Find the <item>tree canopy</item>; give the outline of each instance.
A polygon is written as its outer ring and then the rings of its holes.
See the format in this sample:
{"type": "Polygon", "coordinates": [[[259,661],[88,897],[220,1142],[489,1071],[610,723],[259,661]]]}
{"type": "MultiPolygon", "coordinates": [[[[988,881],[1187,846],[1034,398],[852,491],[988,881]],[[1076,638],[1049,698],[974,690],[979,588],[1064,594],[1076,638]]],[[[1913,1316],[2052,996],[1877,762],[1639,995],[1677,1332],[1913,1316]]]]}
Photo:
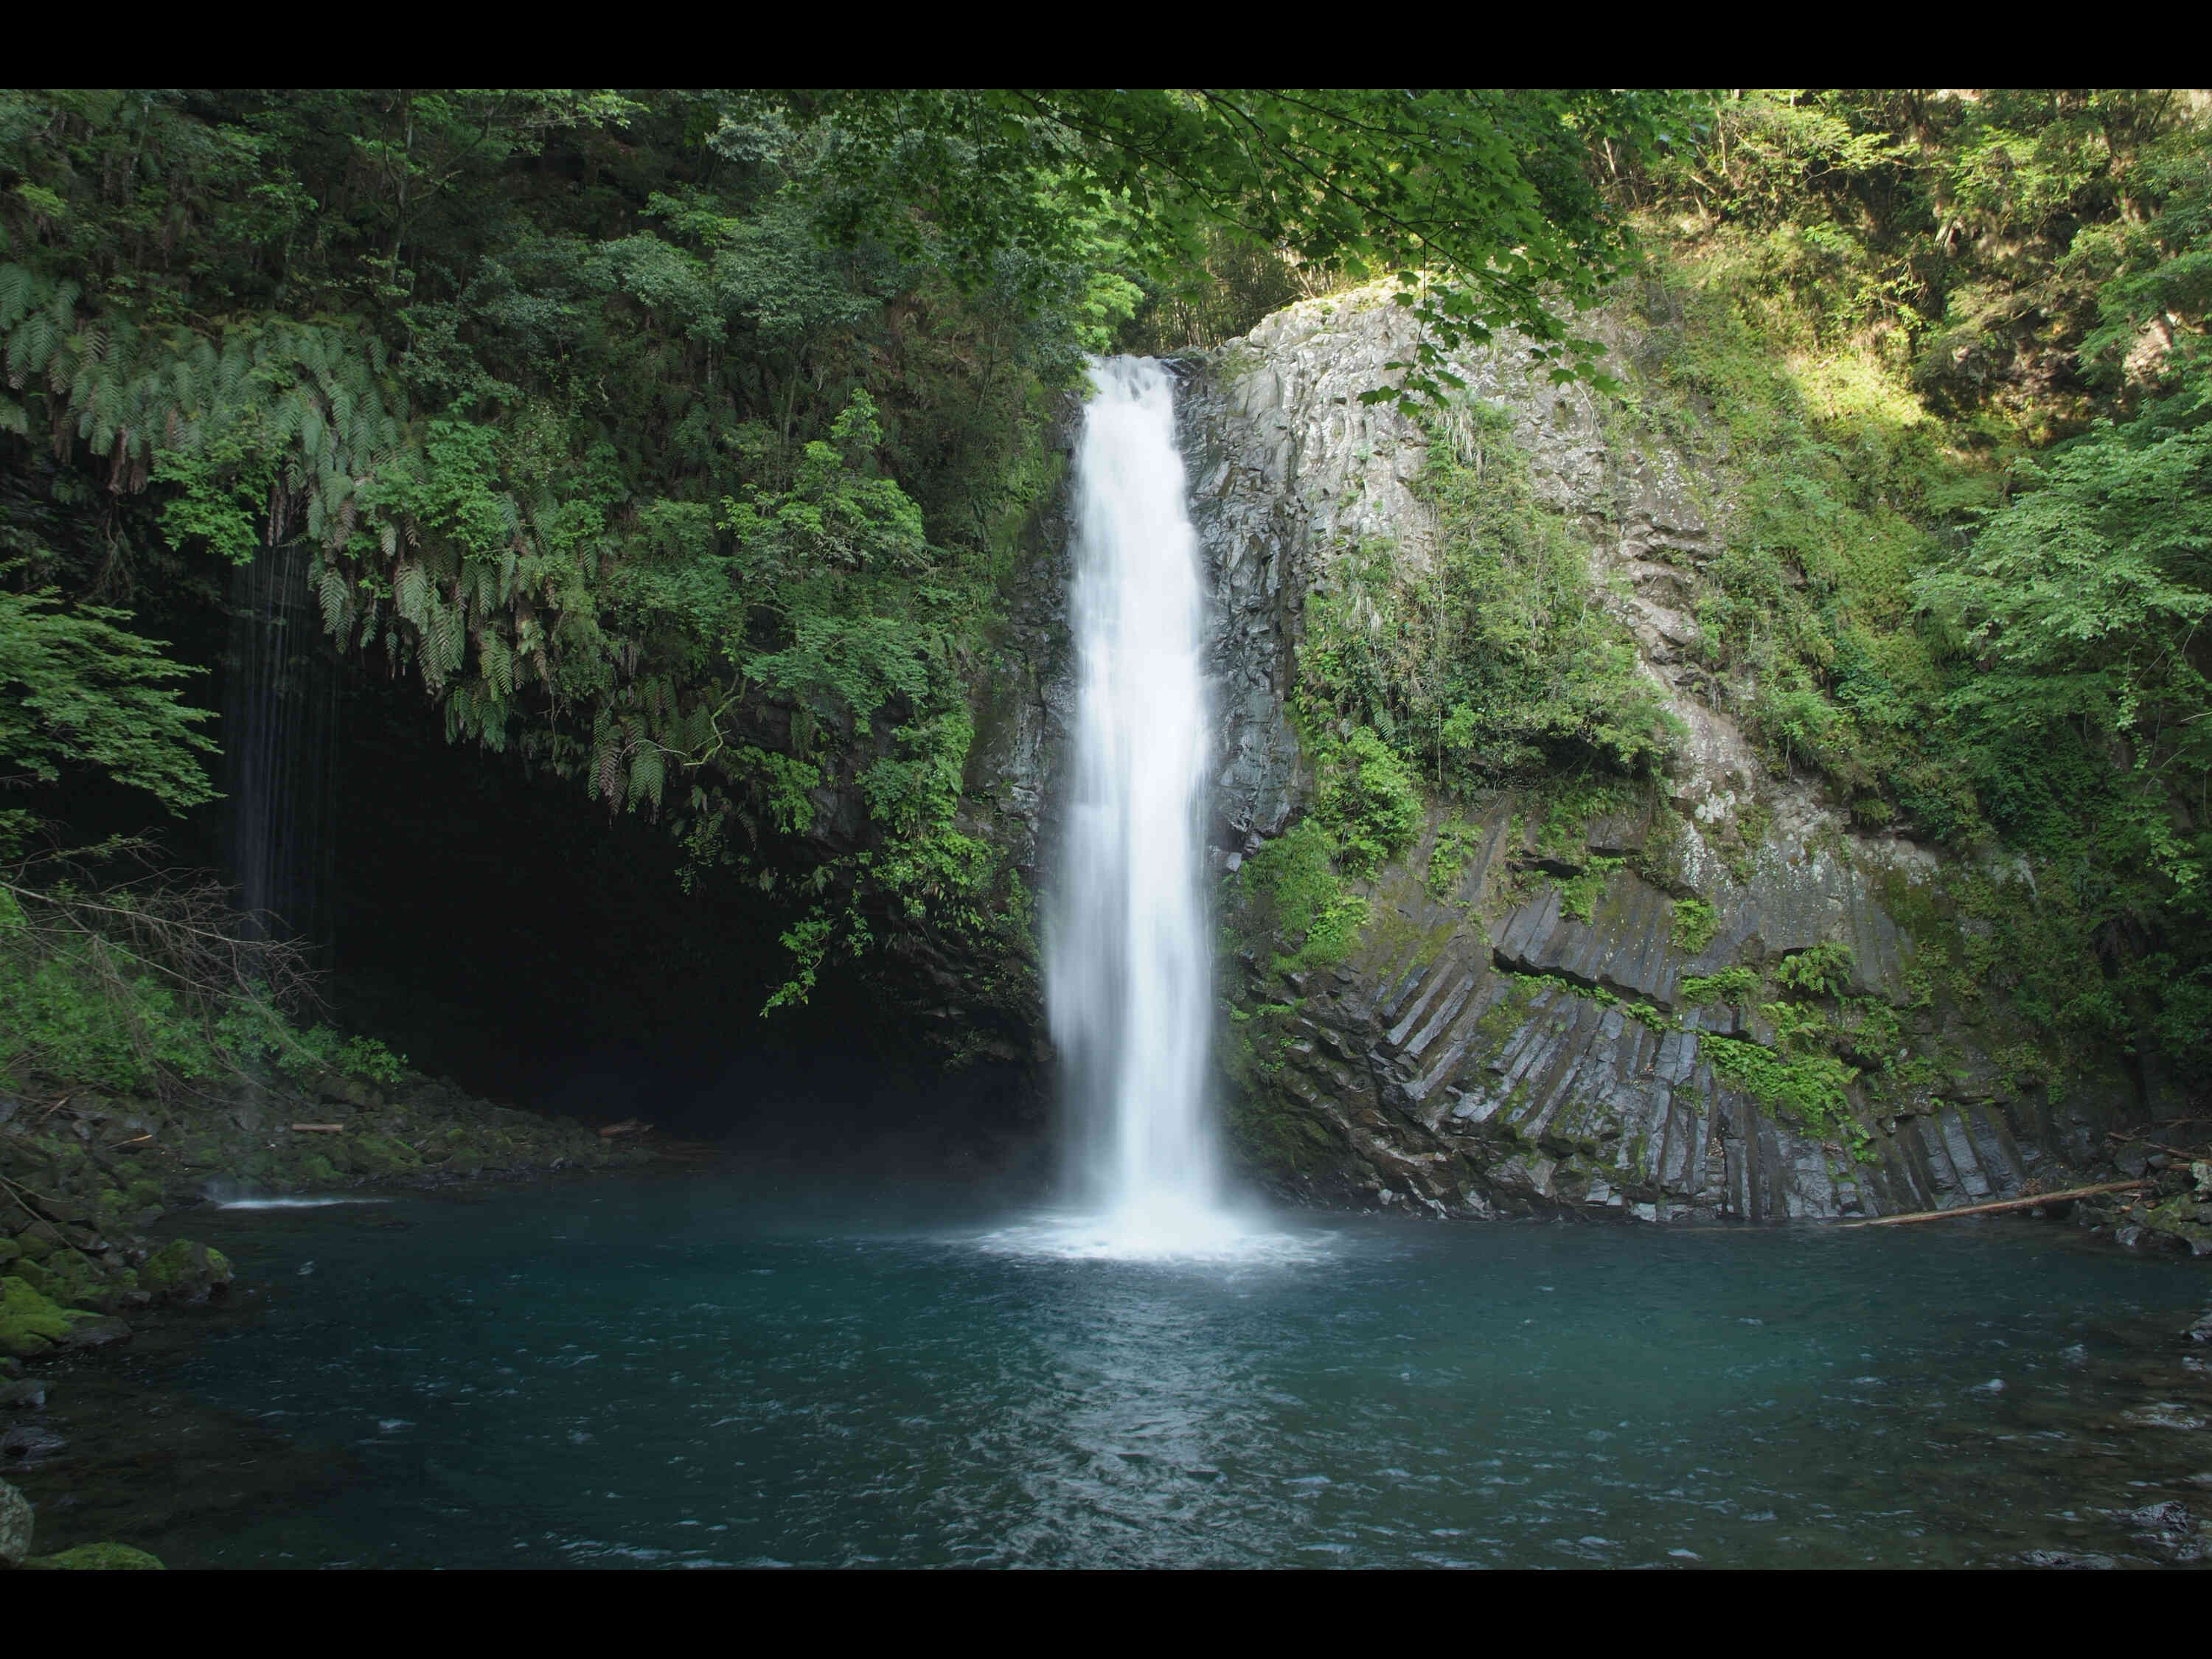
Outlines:
{"type": "MultiPolygon", "coordinates": [[[[9,765],[31,775],[90,766],[188,805],[206,738],[129,609],[160,634],[264,546],[304,543],[324,624],[346,653],[420,684],[448,729],[668,823],[696,862],[805,896],[800,958],[865,943],[884,923],[962,928],[1009,911],[989,850],[956,825],[969,708],[1025,522],[1059,481],[1048,426],[1086,351],[1221,340],[1300,293],[1382,277],[1425,325],[1419,349],[1370,395],[1433,409],[1454,398],[1451,355],[1510,329],[1553,374],[1602,378],[1583,310],[1606,295],[1641,314],[1644,415],[1729,439],[1741,507],[1699,605],[1702,659],[1776,765],[1817,772],[1857,819],[1973,848],[2001,842],[2069,868],[2081,927],[2141,1000],[2212,981],[2181,939],[2207,894],[2205,325],[2212,193],[2202,99],[2152,89],[1812,90],[778,89],[0,91],[0,553],[8,593],[9,765]],[[821,810],[834,782],[869,803],[859,830],[821,810]]],[[[1462,648],[1433,686],[1316,637],[1345,708],[1404,732],[1419,775],[1489,777],[1576,744],[1608,766],[1655,763],[1627,669],[1587,649],[1575,606],[1516,633],[1488,588],[1573,556],[1510,524],[1485,530],[1462,589],[1395,597],[1462,648]]]]}
{"type": "MultiPolygon", "coordinates": [[[[781,91],[374,90],[11,91],[0,94],[0,418],[31,526],[91,485],[97,536],[17,534],[17,582],[108,601],[281,542],[305,542],[324,622],[335,640],[420,680],[450,732],[573,775],[608,804],[663,814],[702,862],[735,859],[771,884],[828,856],[857,900],[839,936],[863,942],[872,908],[974,919],[989,861],[951,827],[970,679],[1019,526],[1055,477],[1045,404],[1158,293],[1228,249],[1322,276],[1398,272],[1432,340],[1401,389],[1434,388],[1441,349],[1512,325],[1572,373],[1589,358],[1552,307],[1588,302],[1623,256],[1620,222],[1596,185],[1599,155],[1640,156],[1656,143],[1663,100],[1605,92],[781,91]],[[823,840],[810,791],[854,773],[897,856],[823,840]]],[[[167,714],[143,732],[170,757],[82,750],[177,798],[195,745],[167,714]]],[[[48,612],[23,599],[21,640],[100,635],[122,651],[119,616],[48,612]]]]}

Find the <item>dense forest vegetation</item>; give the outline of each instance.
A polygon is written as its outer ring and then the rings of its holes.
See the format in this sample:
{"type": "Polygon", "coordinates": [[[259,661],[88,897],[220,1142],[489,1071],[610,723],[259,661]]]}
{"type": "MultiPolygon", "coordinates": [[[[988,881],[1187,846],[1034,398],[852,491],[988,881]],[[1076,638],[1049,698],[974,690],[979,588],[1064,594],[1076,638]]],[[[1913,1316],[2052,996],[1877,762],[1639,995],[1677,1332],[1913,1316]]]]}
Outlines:
{"type": "MultiPolygon", "coordinates": [[[[211,637],[232,568],[277,544],[305,547],[313,602],[347,662],[434,701],[453,741],[514,757],[673,836],[695,884],[745,884],[787,902],[786,1001],[895,927],[981,942],[1030,925],[1019,884],[958,817],[972,699],[1025,526],[1060,481],[1051,430],[1087,352],[1214,345],[1295,297],[1380,277],[1423,319],[1427,343],[1371,395],[1475,439],[1449,358],[1510,329],[1549,374],[1590,380],[1629,417],[1723,437],[1742,506],[1700,623],[1716,688],[1778,764],[1820,775],[1860,824],[2032,860],[2036,900],[1998,918],[1986,971],[2042,1026],[2203,1061],[2212,1014],[2206,882],[2212,855],[2212,708],[2199,629],[2212,599],[2212,392],[2202,336],[2212,282],[2212,111],[2186,93],[2091,91],[1618,94],[383,92],[0,93],[0,769],[12,775],[0,949],[0,1065],[130,1085],[270,1055],[376,1067],[375,1048],[277,1018],[289,970],[246,929],[219,959],[185,949],[205,903],[140,894],[100,912],[97,875],[30,854],[204,809],[217,786],[198,655],[152,641],[211,637]],[[99,779],[149,805],[68,823],[99,779]],[[857,787],[866,822],[828,821],[822,784],[857,787]],[[1642,343],[1608,368],[1593,307],[1642,343]]],[[[1502,572],[1572,568],[1557,528],[1444,468],[1425,483],[1468,554],[1437,586],[1369,595],[1448,652],[1364,657],[1318,607],[1307,690],[1357,728],[1320,804],[1352,867],[1394,851],[1413,779],[1463,792],[1544,771],[1626,778],[1662,764],[1668,736],[1572,608],[1529,607],[1502,572]]]]}

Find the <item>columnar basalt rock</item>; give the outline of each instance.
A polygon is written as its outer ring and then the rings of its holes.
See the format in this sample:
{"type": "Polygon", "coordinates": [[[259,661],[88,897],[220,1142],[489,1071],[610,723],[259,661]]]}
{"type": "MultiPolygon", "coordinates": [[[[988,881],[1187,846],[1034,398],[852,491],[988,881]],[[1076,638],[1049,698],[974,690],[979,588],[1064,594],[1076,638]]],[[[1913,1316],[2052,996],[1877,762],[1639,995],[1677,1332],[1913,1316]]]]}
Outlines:
{"type": "MultiPolygon", "coordinates": [[[[2016,1194],[2031,1177],[2057,1188],[2069,1152],[2047,1107],[1958,1087],[1873,1125],[1869,1157],[1814,1134],[1715,1076],[1708,1046],[1743,1040],[1757,1017],[1725,1006],[1681,1006],[1676,996],[1687,972],[1802,943],[1821,915],[1891,950],[1860,962],[1893,963],[1906,938],[1840,866],[1825,890],[1773,860],[1732,898],[1734,922],[1694,957],[1673,942],[1667,897],[1637,873],[1620,872],[1586,924],[1561,916],[1556,885],[1515,898],[1506,811],[1497,811],[1457,892],[1438,902],[1404,868],[1387,871],[1367,891],[1371,919],[1358,946],[1341,965],[1289,986],[1299,1006],[1281,1043],[1279,1068],[1257,1086],[1328,1127],[1327,1153],[1279,1175],[1280,1184],[1329,1203],[1403,1203],[1441,1214],[1617,1212],[1653,1221],[1722,1215],[1758,1219],[1899,1213],[2016,1194]]],[[[2074,1104],[2085,1133],[2104,1122],[2087,1099],[2074,1104]]]]}

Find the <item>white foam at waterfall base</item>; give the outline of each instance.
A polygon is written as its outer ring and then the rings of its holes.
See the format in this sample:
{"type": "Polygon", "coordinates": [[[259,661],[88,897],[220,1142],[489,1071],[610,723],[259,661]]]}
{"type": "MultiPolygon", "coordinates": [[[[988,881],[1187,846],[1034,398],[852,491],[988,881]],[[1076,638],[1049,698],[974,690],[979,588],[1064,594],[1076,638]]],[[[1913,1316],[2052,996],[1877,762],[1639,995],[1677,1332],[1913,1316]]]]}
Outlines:
{"type": "Polygon", "coordinates": [[[1326,1236],[1292,1233],[1269,1227],[1263,1218],[1224,1210],[1199,1211],[1181,1205],[1150,1213],[1139,1207],[1050,1212],[987,1233],[976,1242],[986,1253],[1000,1255],[1048,1257],[1060,1260],[1164,1263],[1202,1266],[1267,1266],[1317,1261],[1334,1253],[1326,1236]]]}
{"type": "Polygon", "coordinates": [[[389,1203],[391,1199],[380,1196],[335,1194],[276,1195],[258,1192],[244,1183],[217,1180],[203,1187],[203,1198],[215,1207],[225,1210],[255,1210],[317,1208],[336,1206],[389,1203]]]}
{"type": "Polygon", "coordinates": [[[1209,758],[1210,712],[1203,659],[1205,619],[1199,543],[1187,511],[1185,470],[1175,441],[1174,379],[1155,360],[1119,358],[1095,364],[1076,458],[1073,583],[1069,610],[1077,655],[1078,702],[1063,841],[1044,946],[1048,1016],[1077,1122],[1083,1211],[992,1235],[994,1248],[1115,1259],[1241,1259],[1279,1252],[1282,1236],[1251,1227],[1224,1202],[1206,1089],[1214,1000],[1201,818],[1209,758]]]}

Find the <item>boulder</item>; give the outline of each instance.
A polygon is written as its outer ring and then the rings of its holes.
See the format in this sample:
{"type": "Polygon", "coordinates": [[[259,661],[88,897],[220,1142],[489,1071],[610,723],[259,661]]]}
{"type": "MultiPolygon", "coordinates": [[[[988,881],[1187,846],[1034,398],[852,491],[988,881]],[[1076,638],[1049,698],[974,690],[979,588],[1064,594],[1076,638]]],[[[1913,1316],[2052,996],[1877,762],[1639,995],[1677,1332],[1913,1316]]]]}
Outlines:
{"type": "Polygon", "coordinates": [[[34,1462],[61,1451],[66,1443],[63,1435],[38,1424],[20,1424],[0,1434],[0,1458],[34,1462]]]}
{"type": "Polygon", "coordinates": [[[139,1286],[155,1296],[174,1302],[201,1303],[228,1285],[233,1275],[230,1261],[219,1251],[185,1239],[174,1239],[149,1257],[138,1272],[139,1286]]]}
{"type": "Polygon", "coordinates": [[[21,1277],[0,1277],[0,1353],[26,1358],[45,1352],[70,1334],[70,1325],[58,1305],[21,1277]]]}
{"type": "Polygon", "coordinates": [[[2034,1568],[2051,1570],[2112,1571],[2118,1565],[2112,1556],[2100,1553],[2038,1549],[2022,1553],[2019,1559],[2022,1565],[2034,1568]]]}
{"type": "Polygon", "coordinates": [[[0,1566],[13,1567],[21,1563],[30,1554],[34,1517],[31,1504],[16,1488],[4,1481],[0,1481],[0,1566]]]}
{"type": "Polygon", "coordinates": [[[58,1345],[64,1348],[77,1349],[105,1346],[130,1340],[132,1334],[131,1327],[120,1318],[71,1309],[64,1310],[64,1317],[70,1321],[70,1329],[58,1345]]]}
{"type": "Polygon", "coordinates": [[[89,1261],[76,1251],[56,1251],[41,1262],[24,1261],[15,1265],[15,1274],[33,1289],[60,1306],[90,1309],[105,1314],[122,1304],[137,1286],[137,1277],[118,1253],[112,1264],[89,1261]]]}

